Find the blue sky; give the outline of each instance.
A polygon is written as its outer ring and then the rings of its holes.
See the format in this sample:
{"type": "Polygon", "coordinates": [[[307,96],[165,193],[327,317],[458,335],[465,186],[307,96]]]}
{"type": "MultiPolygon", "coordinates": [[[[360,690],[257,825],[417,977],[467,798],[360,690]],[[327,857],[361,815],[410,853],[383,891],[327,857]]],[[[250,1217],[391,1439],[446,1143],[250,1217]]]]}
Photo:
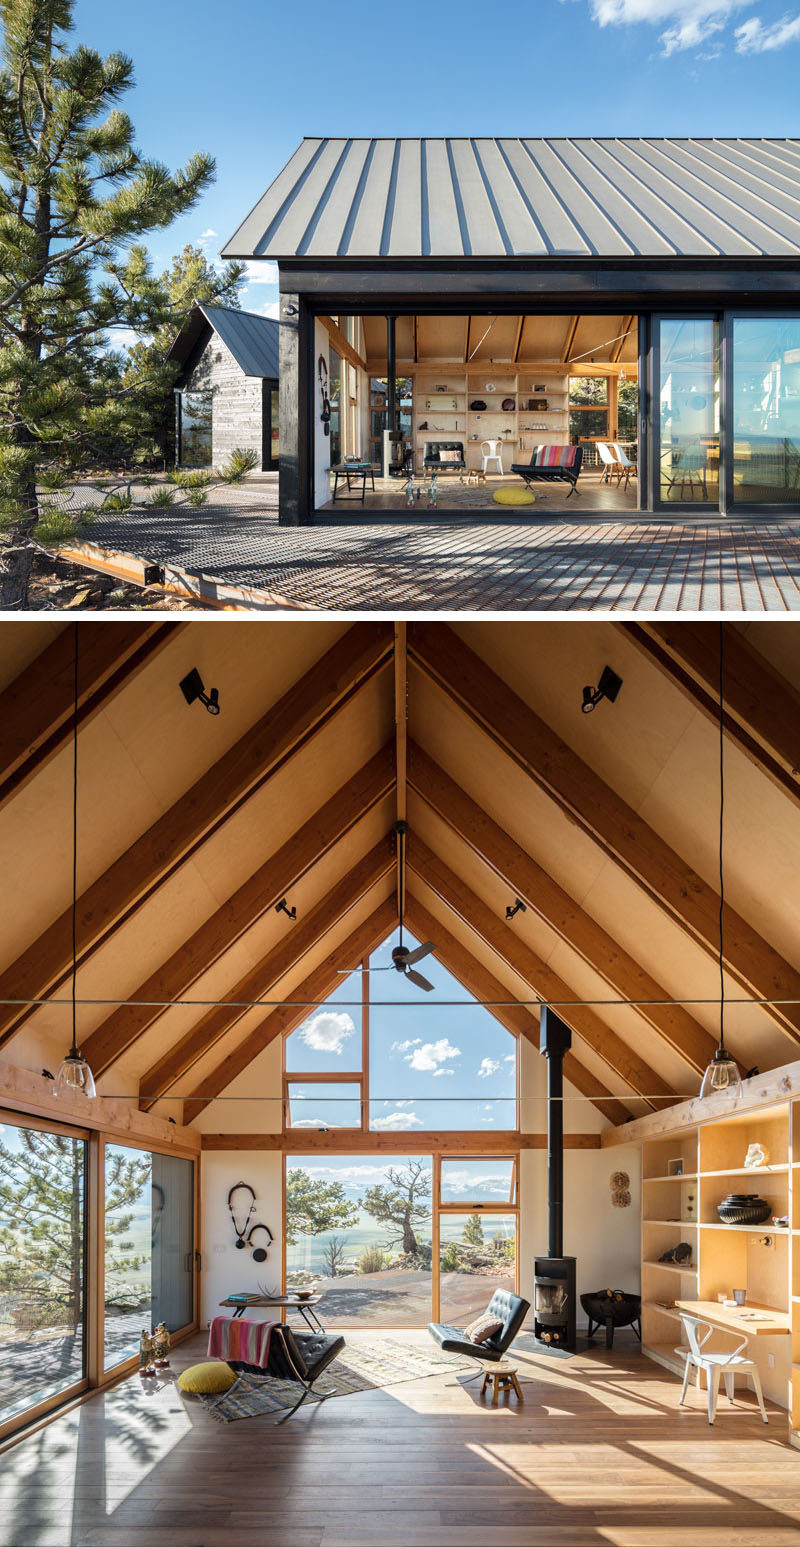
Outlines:
{"type": "MultiPolygon", "coordinates": [[[[371,972],[370,1057],[371,1126],[375,1131],[413,1132],[420,1129],[515,1128],[516,1041],[488,1011],[477,1005],[432,955],[418,965],[435,987],[429,995],[392,970],[371,972]],[[442,1004],[443,1000],[464,1004],[442,1004]]],[[[360,981],[347,977],[323,1009],[313,1013],[287,1041],[286,1070],[300,1075],[295,1089],[303,1094],[293,1104],[293,1122],[315,1128],[318,1117],[330,1125],[358,1126],[360,1119],[356,1089],[302,1082],[302,1072],[347,1074],[361,1070],[361,1012],[349,1002],[360,997],[360,981]]],[[[371,957],[371,967],[386,967],[399,937],[395,934],[371,957]]],[[[413,945],[417,943],[407,930],[403,942],[413,945]]]]}
{"type": "MultiPolygon", "coordinates": [[[[103,0],[75,0],[76,38],[105,52],[120,48],[133,58],[138,83],[125,101],[143,151],[175,167],[201,148],[216,155],[219,178],[196,211],[151,241],[159,266],[188,241],[204,240],[211,255],[232,232],[305,135],[671,134],[792,135],[799,133],[797,76],[800,65],[800,0],[534,0],[508,0],[495,11],[485,5],[412,0],[393,10],[358,0],[336,6],[307,0],[294,11],[260,0],[242,0],[234,7],[219,6],[219,0],[141,0],[121,7],[103,0]]],[[[264,282],[250,284],[242,304],[260,312],[275,306],[277,276],[270,269],[264,282]]]]}

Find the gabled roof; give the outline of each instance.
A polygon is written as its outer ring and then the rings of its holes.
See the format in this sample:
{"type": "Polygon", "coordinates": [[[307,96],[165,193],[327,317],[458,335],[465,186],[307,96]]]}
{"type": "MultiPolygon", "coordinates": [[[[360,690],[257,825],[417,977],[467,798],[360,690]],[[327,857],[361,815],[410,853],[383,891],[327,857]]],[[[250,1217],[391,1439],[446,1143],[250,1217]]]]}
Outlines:
{"type": "Polygon", "coordinates": [[[800,254],[800,142],[796,139],[564,138],[305,139],[224,248],[223,257],[415,259],[557,257],[789,257],[800,254]]]}
{"type": "Polygon", "coordinates": [[[279,324],[276,320],[254,313],[195,302],[190,315],[169,350],[167,358],[185,366],[208,324],[215,331],[239,365],[246,376],[277,379],[279,375],[279,324]]]}

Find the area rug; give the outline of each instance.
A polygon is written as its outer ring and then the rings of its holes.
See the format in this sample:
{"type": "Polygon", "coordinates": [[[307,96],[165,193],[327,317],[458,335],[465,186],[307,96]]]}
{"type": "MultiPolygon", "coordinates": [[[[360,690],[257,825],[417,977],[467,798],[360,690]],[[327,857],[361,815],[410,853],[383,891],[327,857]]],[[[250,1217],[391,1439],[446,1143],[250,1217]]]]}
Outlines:
{"type": "MultiPolygon", "coordinates": [[[[473,1361],[443,1354],[434,1349],[411,1347],[388,1338],[378,1341],[348,1346],[320,1379],[304,1405],[324,1398],[344,1396],[360,1391],[377,1389],[445,1372],[472,1368],[473,1361]]],[[[245,1373],[236,1386],[221,1397],[203,1397],[199,1399],[210,1415],[222,1422],[230,1422],[293,1407],[301,1392],[297,1382],[266,1376],[256,1378],[245,1373]]]]}

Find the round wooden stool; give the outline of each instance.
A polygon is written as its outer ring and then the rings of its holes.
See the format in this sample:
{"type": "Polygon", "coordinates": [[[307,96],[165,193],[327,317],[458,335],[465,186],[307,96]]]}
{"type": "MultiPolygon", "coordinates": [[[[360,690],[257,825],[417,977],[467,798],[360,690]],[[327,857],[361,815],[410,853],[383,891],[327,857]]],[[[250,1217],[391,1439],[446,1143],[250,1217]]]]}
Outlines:
{"type": "Polygon", "coordinates": [[[506,1361],[502,1361],[485,1368],[480,1393],[482,1397],[488,1384],[492,1382],[492,1406],[497,1407],[500,1391],[509,1393],[514,1392],[521,1402],[523,1397],[517,1377],[517,1368],[506,1361]]]}

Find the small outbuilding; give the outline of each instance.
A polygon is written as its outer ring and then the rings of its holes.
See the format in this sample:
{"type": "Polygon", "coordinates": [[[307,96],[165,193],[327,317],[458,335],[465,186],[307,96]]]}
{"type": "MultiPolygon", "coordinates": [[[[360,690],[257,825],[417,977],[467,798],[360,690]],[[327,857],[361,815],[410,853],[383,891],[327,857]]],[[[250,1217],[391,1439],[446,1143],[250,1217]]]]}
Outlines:
{"type": "Polygon", "coordinates": [[[260,315],[231,308],[196,303],[166,357],[180,365],[182,371],[175,389],[177,466],[191,468],[221,466],[235,448],[255,449],[261,471],[276,470],[279,456],[278,395],[279,327],[277,321],[260,315]]]}

